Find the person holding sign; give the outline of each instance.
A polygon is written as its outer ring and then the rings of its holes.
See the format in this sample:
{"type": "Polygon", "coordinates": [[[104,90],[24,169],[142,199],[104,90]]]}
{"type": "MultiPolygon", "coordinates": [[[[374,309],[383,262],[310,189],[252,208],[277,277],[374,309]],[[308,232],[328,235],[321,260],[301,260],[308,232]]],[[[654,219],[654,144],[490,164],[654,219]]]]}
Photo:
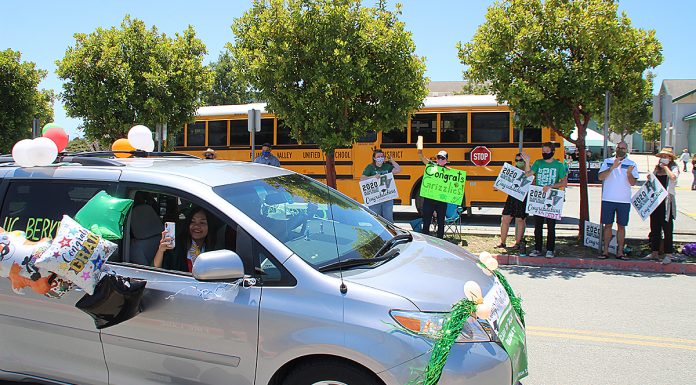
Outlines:
{"type": "MultiPolygon", "coordinates": [[[[501,223],[501,229],[500,238],[501,242],[498,246],[498,248],[506,248],[506,240],[510,224],[512,219],[515,218],[515,238],[516,242],[513,248],[520,248],[523,239],[526,226],[526,218],[528,214],[526,212],[526,198],[522,201],[519,200],[511,195],[508,195],[502,214],[501,223]]],[[[530,157],[525,153],[518,153],[515,157],[515,165],[519,170],[529,171],[530,169],[528,161],[530,157]]]]}
{"type": "Polygon", "coordinates": [[[598,259],[606,259],[609,255],[609,245],[612,238],[612,228],[615,217],[617,224],[617,259],[628,260],[624,254],[625,228],[628,224],[631,205],[631,186],[635,185],[639,175],[636,167],[636,163],[627,157],[628,148],[626,142],[622,141],[617,144],[615,157],[605,159],[600,167],[598,177],[603,183],[601,209],[601,222],[603,226],[603,235],[604,239],[602,253],[598,259]]]}
{"type": "Polygon", "coordinates": [[[676,217],[676,186],[679,173],[679,168],[675,161],[677,158],[672,149],[673,148],[665,147],[655,156],[659,157],[659,162],[655,167],[652,173],[647,175],[649,180],[656,178],[668,192],[666,199],[650,214],[650,226],[651,230],[650,234],[651,254],[643,259],[653,260],[657,260],[663,233],[664,233],[664,249],[665,255],[662,261],[663,265],[671,263],[671,256],[674,251],[673,242],[673,222],[676,217]]]}
{"type": "MultiPolygon", "coordinates": [[[[554,154],[555,146],[552,142],[546,142],[542,144],[542,155],[543,159],[536,160],[531,167],[531,169],[525,173],[529,176],[535,175],[535,185],[543,187],[544,194],[552,189],[566,188],[567,184],[567,177],[565,165],[561,162],[553,158],[554,154]]],[[[555,231],[556,219],[535,216],[535,250],[530,253],[530,256],[537,257],[542,255],[543,227],[545,222],[547,225],[547,236],[546,247],[547,251],[545,255],[548,258],[554,258],[555,242],[555,231]]]]}
{"type": "MultiPolygon", "coordinates": [[[[424,197],[422,209],[423,221],[422,233],[428,235],[433,213],[436,213],[437,217],[437,237],[442,239],[444,236],[445,220],[447,207],[447,203],[424,197]]],[[[436,161],[434,162],[423,155],[422,141],[422,137],[419,137],[418,150],[418,154],[421,161],[427,166],[432,164],[441,167],[445,167],[448,162],[448,154],[446,151],[442,150],[437,153],[436,161]]]]}
{"type": "MultiPolygon", "coordinates": [[[[401,172],[401,169],[397,162],[390,157],[387,157],[385,163],[385,153],[380,149],[375,149],[373,152],[373,161],[366,166],[361,176],[361,180],[374,179],[380,179],[381,176],[390,173],[395,175],[401,172]]],[[[373,211],[390,222],[393,222],[393,210],[394,200],[389,200],[384,202],[367,206],[373,211]]]]}

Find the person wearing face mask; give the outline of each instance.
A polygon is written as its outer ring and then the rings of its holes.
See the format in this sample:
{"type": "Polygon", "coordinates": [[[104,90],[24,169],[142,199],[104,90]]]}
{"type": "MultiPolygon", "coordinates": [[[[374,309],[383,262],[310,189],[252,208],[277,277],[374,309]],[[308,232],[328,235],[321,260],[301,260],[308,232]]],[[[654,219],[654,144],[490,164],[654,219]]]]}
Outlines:
{"type": "MultiPolygon", "coordinates": [[[[365,180],[373,178],[379,179],[381,175],[391,173],[395,175],[401,172],[401,169],[397,162],[390,157],[385,158],[384,152],[380,149],[375,149],[373,152],[373,161],[366,166],[361,176],[361,180],[365,180]]],[[[392,200],[368,206],[370,209],[390,222],[393,222],[393,209],[394,201],[392,200]]]]}
{"type": "MultiPolygon", "coordinates": [[[[447,207],[447,202],[438,201],[424,197],[422,209],[423,221],[422,233],[428,235],[433,213],[436,213],[437,217],[437,237],[443,239],[444,235],[445,220],[447,207]]],[[[421,161],[426,165],[435,164],[441,167],[446,167],[448,160],[448,154],[445,150],[438,151],[435,162],[423,156],[423,151],[419,148],[418,154],[421,161]]]]}
{"type": "Polygon", "coordinates": [[[628,224],[631,205],[631,186],[635,185],[639,176],[636,163],[627,157],[627,143],[622,141],[617,144],[615,157],[605,159],[600,167],[598,176],[599,180],[603,182],[601,210],[601,222],[603,226],[603,248],[599,259],[605,259],[609,256],[608,251],[610,242],[612,238],[612,229],[615,218],[617,225],[617,258],[624,260],[628,259],[624,254],[625,228],[628,224]]]}
{"type": "MultiPolygon", "coordinates": [[[[542,186],[544,192],[554,189],[565,188],[567,184],[567,178],[566,169],[563,163],[553,158],[555,150],[555,145],[549,141],[542,144],[542,155],[543,159],[536,160],[532,165],[530,170],[525,173],[529,176],[535,174],[535,185],[542,186]]],[[[546,258],[554,258],[555,242],[555,231],[556,219],[535,216],[535,250],[530,253],[530,256],[537,257],[542,255],[543,227],[545,222],[547,225],[546,258]]]]}
{"type": "Polygon", "coordinates": [[[280,162],[277,157],[271,154],[271,147],[270,143],[264,143],[262,146],[262,150],[261,155],[254,159],[254,163],[257,163],[269,165],[277,167],[280,167],[280,162]]]}
{"type": "Polygon", "coordinates": [[[676,186],[678,177],[680,172],[678,166],[675,161],[678,158],[674,154],[672,148],[666,147],[655,155],[659,158],[659,162],[655,167],[652,173],[647,175],[649,180],[657,179],[667,191],[668,195],[665,199],[650,215],[650,234],[651,254],[643,258],[646,260],[657,260],[660,248],[660,244],[664,239],[664,249],[665,255],[662,261],[663,265],[671,263],[671,256],[674,251],[673,240],[673,222],[676,217],[676,186]]]}
{"type": "MultiPolygon", "coordinates": [[[[526,224],[526,219],[527,215],[526,210],[526,198],[522,201],[510,195],[509,195],[505,203],[502,214],[501,223],[501,229],[500,238],[501,242],[497,248],[506,248],[506,241],[511,220],[515,218],[515,238],[516,242],[513,247],[522,250],[522,245],[526,224]]],[[[526,171],[530,171],[529,160],[529,156],[525,153],[518,153],[515,157],[515,166],[520,169],[526,171]]]]}

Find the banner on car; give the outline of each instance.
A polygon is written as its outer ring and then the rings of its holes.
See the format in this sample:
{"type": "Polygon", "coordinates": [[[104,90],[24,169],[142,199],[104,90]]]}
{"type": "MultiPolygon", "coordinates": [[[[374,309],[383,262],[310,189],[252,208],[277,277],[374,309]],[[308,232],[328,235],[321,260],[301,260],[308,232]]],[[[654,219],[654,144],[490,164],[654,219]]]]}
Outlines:
{"type": "Polygon", "coordinates": [[[528,192],[527,199],[526,212],[530,215],[538,216],[560,220],[562,216],[563,205],[565,192],[557,189],[549,189],[546,193],[541,186],[531,186],[528,192]]]}
{"type": "Polygon", "coordinates": [[[636,210],[643,220],[646,220],[650,215],[662,202],[666,198],[668,194],[660,182],[654,177],[648,179],[640,189],[632,196],[631,201],[632,205],[636,210]]]}
{"type": "Polygon", "coordinates": [[[379,175],[379,178],[372,178],[360,181],[360,188],[364,202],[368,206],[377,204],[398,198],[398,193],[393,174],[388,172],[387,174],[379,175]]]}
{"type": "Polygon", "coordinates": [[[505,163],[502,168],[494,184],[494,188],[499,190],[515,198],[520,201],[524,200],[534,179],[534,176],[527,177],[524,170],[522,170],[507,163],[505,163]]]}

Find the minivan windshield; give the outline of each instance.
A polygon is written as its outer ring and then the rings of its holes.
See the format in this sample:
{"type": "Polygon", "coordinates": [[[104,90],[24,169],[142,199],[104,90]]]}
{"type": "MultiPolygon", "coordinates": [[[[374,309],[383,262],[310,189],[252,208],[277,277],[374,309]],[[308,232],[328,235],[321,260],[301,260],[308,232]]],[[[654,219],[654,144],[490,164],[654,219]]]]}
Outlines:
{"type": "Polygon", "coordinates": [[[217,194],[253,219],[300,257],[316,269],[349,259],[372,258],[396,233],[396,229],[383,219],[365,210],[359,203],[312,179],[298,174],[291,174],[264,179],[218,186],[213,189],[217,194]]]}

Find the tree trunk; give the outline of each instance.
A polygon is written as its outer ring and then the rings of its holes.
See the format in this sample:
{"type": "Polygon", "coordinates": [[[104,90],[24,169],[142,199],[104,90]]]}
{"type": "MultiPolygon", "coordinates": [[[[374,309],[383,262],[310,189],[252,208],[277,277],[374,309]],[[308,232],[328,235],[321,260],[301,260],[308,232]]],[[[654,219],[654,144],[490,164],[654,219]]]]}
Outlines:
{"type": "Polygon", "coordinates": [[[587,163],[585,138],[586,136],[586,125],[578,124],[578,136],[576,144],[577,151],[579,152],[579,159],[580,187],[580,201],[579,224],[579,229],[578,238],[581,243],[584,238],[584,222],[589,219],[588,190],[588,186],[587,163]]]}
{"type": "Polygon", "coordinates": [[[330,187],[336,189],[336,177],[335,162],[334,153],[333,151],[329,153],[326,153],[326,184],[330,187]]]}

